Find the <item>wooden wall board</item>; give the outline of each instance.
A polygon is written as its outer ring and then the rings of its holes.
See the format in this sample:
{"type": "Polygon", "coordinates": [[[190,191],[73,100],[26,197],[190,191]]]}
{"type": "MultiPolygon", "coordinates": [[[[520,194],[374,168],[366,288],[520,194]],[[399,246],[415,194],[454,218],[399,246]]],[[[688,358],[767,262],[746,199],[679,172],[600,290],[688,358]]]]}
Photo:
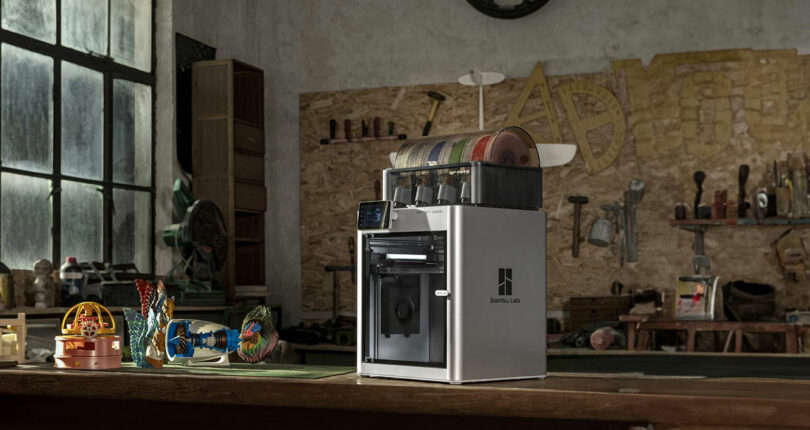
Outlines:
{"type": "MultiPolygon", "coordinates": [[[[791,50],[738,50],[657,55],[646,68],[639,60],[614,61],[612,69],[589,74],[546,76],[563,142],[577,142],[557,87],[569,82],[584,81],[598,84],[613,93],[624,111],[626,126],[625,141],[615,162],[591,176],[579,155],[568,165],[544,170],[544,207],[548,214],[548,309],[561,310],[570,296],[609,294],[610,281],[618,280],[630,288],[652,288],[672,292],[677,277],[691,272],[692,235],[669,225],[676,204],[694,199],[693,171],[704,170],[707,174],[705,204],[714,190],[729,189],[729,198],[736,201],[737,167],[744,163],[751,165],[750,190],[766,176],[769,163],[791,152],[810,151],[810,59],[791,50]],[[573,206],[565,198],[572,194],[587,195],[591,200],[583,209],[583,237],[593,221],[602,215],[599,205],[619,200],[632,177],[646,181],[646,193],[638,211],[640,263],[620,267],[614,249],[583,245],[578,259],[570,257],[573,206]]],[[[342,137],[342,119],[353,119],[355,135],[360,131],[360,120],[376,117],[397,122],[397,132],[419,137],[431,104],[425,92],[435,90],[448,96],[438,110],[431,136],[475,131],[477,124],[477,90],[454,83],[301,94],[300,99],[301,198],[303,311],[327,311],[332,309],[332,274],[324,271],[324,265],[347,265],[351,261],[346,238],[355,236],[355,214],[357,202],[374,198],[374,182],[381,179],[381,170],[389,166],[388,153],[397,149],[401,142],[365,142],[322,146],[318,142],[329,134],[329,118],[338,120],[338,137],[342,137]]],[[[810,308],[810,286],[785,282],[769,244],[783,231],[778,228],[713,229],[707,236],[706,247],[722,283],[739,279],[775,285],[779,308],[810,308]]],[[[529,78],[520,78],[485,87],[485,118],[488,129],[504,124],[529,78]]],[[[598,115],[608,107],[590,96],[576,96],[572,103],[580,119],[598,115]]],[[[587,133],[596,157],[608,148],[613,130],[610,124],[587,133]]],[[[348,273],[341,273],[341,310],[355,309],[355,288],[348,273]]],[[[553,134],[543,119],[534,125],[534,133],[552,140],[553,134]]],[[[529,97],[525,113],[538,106],[536,98],[529,97]]],[[[802,234],[810,241],[810,228],[802,234]]]]}

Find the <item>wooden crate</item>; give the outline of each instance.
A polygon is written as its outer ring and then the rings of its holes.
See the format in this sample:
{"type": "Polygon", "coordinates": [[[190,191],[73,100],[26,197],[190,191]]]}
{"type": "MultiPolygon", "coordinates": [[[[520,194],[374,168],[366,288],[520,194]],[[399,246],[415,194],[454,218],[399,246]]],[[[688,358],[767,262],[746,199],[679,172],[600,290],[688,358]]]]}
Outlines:
{"type": "Polygon", "coordinates": [[[25,315],[24,313],[18,313],[17,318],[0,318],[0,336],[13,333],[16,334],[16,354],[4,354],[5,347],[0,344],[0,362],[7,361],[15,361],[20,364],[25,362],[25,350],[27,329],[25,315]]]}

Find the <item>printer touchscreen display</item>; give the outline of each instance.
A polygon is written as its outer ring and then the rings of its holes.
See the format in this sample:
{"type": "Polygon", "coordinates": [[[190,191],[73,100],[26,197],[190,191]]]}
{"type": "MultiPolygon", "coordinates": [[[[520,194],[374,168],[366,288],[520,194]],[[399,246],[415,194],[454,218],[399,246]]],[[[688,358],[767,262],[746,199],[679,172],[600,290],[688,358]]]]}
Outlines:
{"type": "Polygon", "coordinates": [[[389,228],[390,216],[390,201],[373,201],[371,202],[361,202],[359,206],[358,217],[358,230],[370,230],[385,229],[389,228]]]}

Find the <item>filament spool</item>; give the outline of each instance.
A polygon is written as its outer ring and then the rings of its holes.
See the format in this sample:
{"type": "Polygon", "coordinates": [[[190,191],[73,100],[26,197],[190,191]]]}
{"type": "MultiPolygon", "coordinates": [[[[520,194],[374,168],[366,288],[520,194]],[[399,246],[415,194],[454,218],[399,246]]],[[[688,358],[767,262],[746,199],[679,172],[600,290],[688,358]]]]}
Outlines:
{"type": "Polygon", "coordinates": [[[405,142],[399,149],[394,165],[397,169],[464,163],[472,161],[481,161],[504,165],[530,167],[539,167],[539,156],[535,145],[530,135],[520,127],[507,127],[498,130],[492,131],[425,139],[405,142]]]}

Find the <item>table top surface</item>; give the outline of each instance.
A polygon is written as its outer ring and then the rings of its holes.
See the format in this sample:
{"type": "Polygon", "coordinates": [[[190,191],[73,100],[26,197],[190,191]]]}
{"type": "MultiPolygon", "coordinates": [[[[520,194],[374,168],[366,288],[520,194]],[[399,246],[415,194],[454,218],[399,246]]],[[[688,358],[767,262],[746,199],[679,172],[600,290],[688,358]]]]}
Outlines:
{"type": "Polygon", "coordinates": [[[0,370],[0,395],[46,395],[97,398],[107,398],[312,408],[455,415],[528,417],[542,418],[641,421],[656,423],[736,426],[781,426],[810,427],[810,381],[772,379],[655,377],[620,374],[552,374],[543,379],[459,385],[358,377],[355,373],[316,379],[294,379],[255,377],[233,377],[101,371],[56,370],[48,365],[25,365],[0,370]]]}

